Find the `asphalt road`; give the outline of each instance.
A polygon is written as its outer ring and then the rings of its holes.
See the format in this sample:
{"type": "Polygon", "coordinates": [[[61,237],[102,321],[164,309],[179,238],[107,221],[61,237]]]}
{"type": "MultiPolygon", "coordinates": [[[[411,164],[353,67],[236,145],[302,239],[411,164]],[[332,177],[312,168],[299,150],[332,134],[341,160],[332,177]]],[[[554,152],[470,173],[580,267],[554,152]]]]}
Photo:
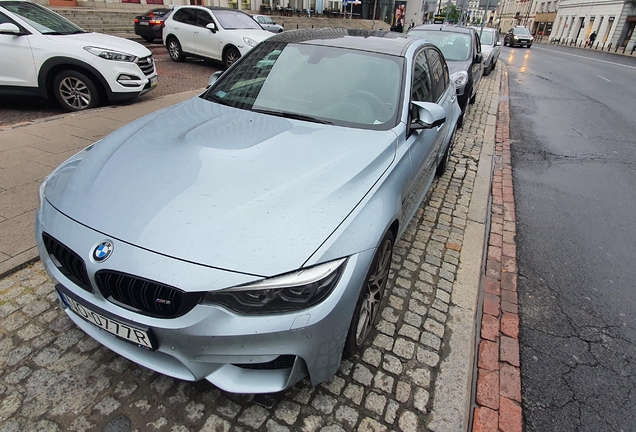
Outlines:
{"type": "MultiPolygon", "coordinates": [[[[146,100],[162,96],[201,88],[205,87],[211,74],[222,68],[221,63],[190,58],[184,63],[176,63],[170,60],[166,48],[159,43],[149,43],[134,35],[128,35],[129,38],[149,48],[153,54],[159,78],[159,84],[154,90],[129,103],[134,103],[140,100],[146,100]]],[[[37,97],[9,96],[3,95],[0,99],[0,126],[6,126],[61,114],[66,112],[53,100],[45,100],[37,97]]]]}
{"type": "Polygon", "coordinates": [[[517,216],[522,387],[525,431],[632,431],[636,426],[636,185],[636,59],[577,49],[536,44],[531,48],[503,49],[500,57],[509,67],[512,155],[517,216]]]}

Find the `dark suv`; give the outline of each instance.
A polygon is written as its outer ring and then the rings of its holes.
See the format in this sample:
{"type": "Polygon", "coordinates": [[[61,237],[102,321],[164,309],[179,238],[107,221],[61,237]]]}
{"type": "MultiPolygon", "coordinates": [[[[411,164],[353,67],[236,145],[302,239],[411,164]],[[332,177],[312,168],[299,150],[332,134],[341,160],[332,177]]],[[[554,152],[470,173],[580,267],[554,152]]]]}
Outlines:
{"type": "Polygon", "coordinates": [[[451,78],[455,83],[459,106],[461,107],[462,113],[457,126],[462,126],[465,113],[469,103],[471,104],[475,102],[479,82],[483,74],[483,59],[481,51],[481,45],[478,34],[473,28],[466,27],[429,24],[415,27],[408,32],[409,35],[425,39],[433,43],[442,51],[448,66],[451,78]]]}
{"type": "Polygon", "coordinates": [[[505,36],[503,41],[504,46],[509,46],[513,47],[516,45],[522,46],[531,47],[534,39],[530,32],[526,27],[520,26],[516,26],[508,31],[505,36]]]}

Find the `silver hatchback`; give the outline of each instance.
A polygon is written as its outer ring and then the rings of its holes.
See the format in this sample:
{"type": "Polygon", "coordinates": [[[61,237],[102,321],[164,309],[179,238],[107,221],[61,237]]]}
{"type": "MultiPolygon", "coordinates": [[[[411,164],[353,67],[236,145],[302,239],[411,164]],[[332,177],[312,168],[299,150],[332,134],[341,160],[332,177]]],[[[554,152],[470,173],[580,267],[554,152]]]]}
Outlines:
{"type": "Polygon", "coordinates": [[[393,247],[423,200],[436,172],[445,172],[460,111],[443,56],[433,44],[394,33],[325,29],[285,32],[262,42],[217,79],[204,94],[131,123],[70,158],[52,173],[41,187],[36,232],[41,260],[57,283],[61,303],[72,320],[88,334],[120,355],[156,371],[184,380],[206,380],[229,392],[266,393],[284,390],[308,375],[314,385],[330,378],[337,371],[342,357],[360,351],[372,331],[387,283],[393,247]]]}

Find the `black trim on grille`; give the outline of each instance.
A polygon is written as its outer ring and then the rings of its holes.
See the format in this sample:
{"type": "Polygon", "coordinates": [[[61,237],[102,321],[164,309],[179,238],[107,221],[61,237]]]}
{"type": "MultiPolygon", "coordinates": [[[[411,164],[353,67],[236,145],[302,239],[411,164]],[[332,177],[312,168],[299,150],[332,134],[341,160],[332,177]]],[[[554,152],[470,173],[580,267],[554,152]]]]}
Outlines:
{"type": "Polygon", "coordinates": [[[269,362],[265,363],[234,364],[234,366],[244,369],[257,370],[275,370],[291,368],[295,362],[296,356],[294,355],[282,355],[269,362]]]}
{"type": "Polygon", "coordinates": [[[95,275],[95,281],[102,295],[109,301],[127,309],[144,315],[162,318],[175,318],[183,315],[190,311],[202,298],[203,293],[188,293],[176,288],[136,276],[111,270],[100,270],[95,275]]]}
{"type": "Polygon", "coordinates": [[[79,287],[89,292],[93,292],[84,261],[81,257],[66,246],[46,233],[42,233],[43,243],[54,264],[62,274],[79,287]]]}
{"type": "Polygon", "coordinates": [[[137,63],[140,68],[144,74],[145,76],[149,76],[153,75],[155,71],[154,62],[152,56],[137,59],[137,63]]]}

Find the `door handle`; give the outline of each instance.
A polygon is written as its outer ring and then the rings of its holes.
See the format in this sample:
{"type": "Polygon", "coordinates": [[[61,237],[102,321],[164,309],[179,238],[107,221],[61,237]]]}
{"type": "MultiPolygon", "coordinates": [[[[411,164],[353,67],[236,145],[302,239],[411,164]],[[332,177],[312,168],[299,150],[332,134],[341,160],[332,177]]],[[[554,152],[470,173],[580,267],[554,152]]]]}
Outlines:
{"type": "Polygon", "coordinates": [[[451,104],[453,101],[454,103],[456,99],[456,95],[453,95],[451,98],[451,104]]]}

